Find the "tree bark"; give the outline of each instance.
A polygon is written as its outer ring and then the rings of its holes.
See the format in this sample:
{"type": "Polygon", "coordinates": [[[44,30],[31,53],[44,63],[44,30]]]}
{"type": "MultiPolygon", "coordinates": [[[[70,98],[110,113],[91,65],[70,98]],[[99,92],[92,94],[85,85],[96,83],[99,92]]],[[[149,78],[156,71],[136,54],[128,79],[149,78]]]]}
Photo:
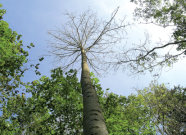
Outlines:
{"type": "Polygon", "coordinates": [[[83,48],[81,51],[82,61],[82,65],[81,82],[83,98],[83,134],[86,135],[108,135],[108,133],[105,122],[104,117],[103,117],[101,108],[99,104],[98,98],[95,90],[91,82],[90,73],[87,61],[86,53],[83,48]]]}

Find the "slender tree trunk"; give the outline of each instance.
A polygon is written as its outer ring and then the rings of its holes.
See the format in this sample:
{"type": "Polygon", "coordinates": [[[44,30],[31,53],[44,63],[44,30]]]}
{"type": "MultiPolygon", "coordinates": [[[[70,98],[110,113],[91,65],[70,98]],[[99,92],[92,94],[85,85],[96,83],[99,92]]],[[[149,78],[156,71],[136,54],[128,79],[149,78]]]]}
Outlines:
{"type": "Polygon", "coordinates": [[[108,133],[102,112],[101,108],[99,104],[98,98],[95,90],[91,83],[89,67],[88,67],[86,54],[84,50],[82,48],[81,52],[82,60],[82,69],[81,80],[83,99],[83,131],[84,135],[108,135],[108,133]]]}

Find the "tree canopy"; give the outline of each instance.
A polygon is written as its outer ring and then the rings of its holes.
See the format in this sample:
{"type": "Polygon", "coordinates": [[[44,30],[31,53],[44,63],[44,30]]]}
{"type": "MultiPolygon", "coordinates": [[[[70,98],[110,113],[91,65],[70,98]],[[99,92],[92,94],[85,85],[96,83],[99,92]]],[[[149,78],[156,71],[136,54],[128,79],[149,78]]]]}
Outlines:
{"type": "MultiPolygon", "coordinates": [[[[17,106],[23,105],[25,100],[24,91],[24,90],[19,87],[24,85],[23,81],[20,78],[24,76],[24,72],[28,69],[28,67],[24,65],[28,62],[28,50],[27,52],[25,48],[27,48],[23,45],[23,41],[21,39],[21,35],[17,34],[17,32],[12,30],[7,22],[3,20],[3,16],[6,12],[6,10],[2,9],[0,9],[0,114],[1,114],[0,118],[1,134],[7,134],[6,131],[6,127],[8,127],[8,130],[10,134],[14,134],[14,133],[11,129],[17,127],[16,122],[10,123],[15,126],[13,127],[9,126],[9,124],[7,124],[10,119],[9,120],[12,111],[13,114],[15,110],[15,108],[11,108],[12,106],[12,102],[14,101],[14,105],[17,106]],[[9,106],[10,108],[9,109],[14,109],[9,112],[9,110],[7,110],[5,106],[9,106]],[[22,92],[22,96],[16,95],[21,92],[22,92]]],[[[28,48],[34,47],[34,46],[31,42],[31,44],[26,47],[28,48]]],[[[24,111],[19,108],[19,112],[18,115],[22,113],[24,111]]],[[[22,119],[18,119],[22,121],[24,120],[22,119]]],[[[1,5],[0,5],[1,8],[3,6],[1,5]]],[[[36,72],[38,72],[37,69],[36,72]]],[[[13,116],[12,119],[14,118],[13,116]]]]}
{"type": "Polygon", "coordinates": [[[185,33],[186,29],[186,14],[185,16],[186,10],[186,3],[182,0],[139,0],[130,0],[132,1],[139,5],[141,7],[136,8],[135,15],[144,19],[148,22],[150,23],[154,23],[161,26],[166,27],[170,26],[174,26],[174,30],[172,34],[173,38],[174,38],[174,42],[177,46],[177,50],[182,51],[184,51],[185,56],[186,54],[185,50],[186,48],[186,39],[185,41],[186,35],[185,33]]]}
{"type": "MultiPolygon", "coordinates": [[[[18,94],[9,98],[7,104],[3,105],[2,115],[0,118],[1,122],[0,131],[1,134],[22,134],[20,133],[29,134],[72,134],[81,135],[83,131],[82,123],[83,115],[83,106],[81,90],[81,86],[76,75],[78,73],[74,70],[65,73],[59,68],[58,68],[51,71],[51,76],[49,77],[43,76],[38,80],[33,81],[27,85],[27,91],[31,95],[28,97],[18,94]]],[[[171,90],[169,90],[163,85],[152,84],[149,88],[142,90],[136,95],[131,95],[127,97],[118,95],[102,89],[98,79],[92,74],[91,79],[99,98],[100,104],[102,108],[109,134],[113,135],[118,134],[118,135],[129,134],[127,135],[136,134],[145,134],[152,135],[158,132],[162,134],[178,134],[182,133],[185,116],[185,106],[184,108],[185,89],[180,87],[176,87],[171,90]]]]}
{"type": "MultiPolygon", "coordinates": [[[[6,101],[6,99],[9,95],[13,95],[19,92],[18,89],[22,84],[23,86],[23,82],[20,78],[24,76],[24,72],[30,68],[30,67],[34,67],[35,69],[35,73],[37,74],[41,74],[38,70],[39,63],[35,64],[25,64],[28,63],[28,56],[29,54],[27,49],[31,49],[35,45],[32,43],[27,46],[23,45],[23,41],[21,39],[22,35],[20,35],[15,31],[12,30],[7,22],[3,20],[3,16],[6,12],[6,10],[2,9],[0,9],[0,101],[2,102],[6,101]]],[[[39,61],[43,61],[43,58],[40,58],[39,61]]]]}
{"type": "MultiPolygon", "coordinates": [[[[135,46],[127,50],[125,50],[118,56],[118,60],[116,63],[118,66],[123,65],[129,62],[129,66],[133,68],[131,69],[135,72],[153,71],[158,67],[160,67],[160,69],[165,66],[170,66],[174,63],[178,61],[180,57],[183,57],[186,53],[186,14],[185,16],[186,10],[186,4],[184,0],[131,0],[131,2],[135,3],[137,7],[136,8],[134,12],[134,17],[136,21],[137,19],[137,23],[144,24],[152,24],[160,26],[165,28],[170,27],[172,30],[171,36],[169,40],[170,41],[163,42],[165,41],[156,41],[156,43],[155,44],[150,41],[147,36],[143,43],[139,43],[141,44],[137,46],[135,46]],[[171,52],[171,49],[166,49],[171,47],[175,50],[171,52]],[[162,50],[165,52],[161,53],[161,51],[162,50]]],[[[163,38],[163,36],[161,40],[165,40],[163,38]]]]}
{"type": "Polygon", "coordinates": [[[82,49],[86,52],[87,62],[91,69],[98,74],[103,70],[104,72],[109,66],[110,56],[114,55],[115,50],[117,50],[116,46],[122,39],[124,35],[126,27],[130,24],[126,23],[124,19],[118,22],[116,19],[117,12],[118,14],[119,7],[114,10],[114,11],[109,17],[108,19],[100,20],[97,16],[92,10],[88,10],[78,15],[71,13],[66,13],[67,20],[65,24],[60,28],[55,29],[48,32],[51,36],[53,40],[50,40],[51,49],[50,53],[54,55],[61,64],[61,66],[64,70],[76,67],[76,69],[80,69],[81,65],[81,51],[82,49]]]}
{"type": "Polygon", "coordinates": [[[23,64],[27,62],[27,60],[28,52],[23,49],[23,43],[22,45],[21,35],[19,35],[9,27],[9,25],[6,21],[2,20],[3,16],[6,11],[2,9],[0,9],[1,20],[0,21],[0,88],[1,92],[6,89],[7,91],[11,91],[13,88],[18,87],[20,81],[20,77],[23,75],[24,69],[22,68],[23,64]]]}
{"type": "Polygon", "coordinates": [[[172,135],[177,134],[181,134],[181,135],[185,133],[185,124],[186,110],[185,103],[186,89],[179,86],[169,90],[169,89],[166,88],[164,84],[160,85],[151,84],[150,87],[145,89],[141,91],[139,91],[139,94],[142,95],[146,103],[148,108],[150,108],[150,112],[153,117],[151,120],[151,121],[156,127],[157,132],[158,132],[163,135],[163,134],[172,135]]]}

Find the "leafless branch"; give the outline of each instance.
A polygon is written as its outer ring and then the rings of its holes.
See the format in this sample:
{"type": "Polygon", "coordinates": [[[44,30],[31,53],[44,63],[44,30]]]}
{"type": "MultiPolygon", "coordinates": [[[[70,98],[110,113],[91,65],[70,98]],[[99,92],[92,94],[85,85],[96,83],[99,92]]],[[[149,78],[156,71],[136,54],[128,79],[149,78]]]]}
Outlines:
{"type": "Polygon", "coordinates": [[[125,20],[120,21],[116,21],[115,19],[119,9],[119,6],[113,13],[108,21],[101,21],[97,18],[96,14],[89,10],[78,16],[68,13],[66,15],[69,19],[65,25],[62,29],[58,28],[57,30],[49,31],[49,35],[53,38],[52,42],[50,42],[51,47],[52,47],[50,52],[57,57],[63,61],[63,64],[62,64],[64,68],[70,68],[70,65],[74,64],[79,59],[81,52],[82,49],[85,50],[87,57],[88,62],[90,66],[94,71],[98,72],[98,69],[106,69],[106,63],[109,64],[109,63],[104,61],[108,60],[108,55],[114,53],[114,45],[120,42],[123,38],[123,31],[125,31],[125,28],[131,24],[124,24],[125,20]],[[67,60],[69,60],[72,62],[68,63],[67,64],[67,60]]]}
{"type": "MultiPolygon", "coordinates": [[[[186,42],[186,40],[171,42],[164,44],[160,46],[156,46],[151,49],[147,49],[147,47],[149,44],[146,39],[144,43],[134,48],[129,49],[124,52],[124,51],[118,55],[115,59],[115,63],[113,67],[116,69],[117,69],[123,65],[129,65],[132,70],[130,71],[137,73],[143,72],[146,70],[153,71],[155,67],[161,67],[161,68],[166,65],[170,66],[171,65],[176,61],[177,61],[178,57],[184,55],[182,54],[186,54],[186,51],[184,50],[176,52],[178,53],[171,54],[170,51],[167,51],[167,53],[162,54],[157,51],[160,49],[164,49],[169,46],[180,46],[178,45],[186,42]]],[[[113,63],[112,61],[111,63],[113,63]]]]}

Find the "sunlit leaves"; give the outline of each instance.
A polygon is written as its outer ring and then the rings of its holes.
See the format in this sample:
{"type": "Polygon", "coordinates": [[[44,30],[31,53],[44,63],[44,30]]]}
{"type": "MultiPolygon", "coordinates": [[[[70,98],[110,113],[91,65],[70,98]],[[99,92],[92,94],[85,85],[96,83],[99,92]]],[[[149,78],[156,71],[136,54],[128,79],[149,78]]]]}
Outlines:
{"type": "MultiPolygon", "coordinates": [[[[29,98],[25,98],[24,93],[13,97],[9,97],[7,104],[2,107],[3,114],[0,118],[1,124],[0,129],[0,133],[12,134],[15,133],[22,134],[20,133],[41,134],[73,134],[82,135],[82,130],[83,104],[82,100],[81,87],[77,77],[75,69],[65,73],[59,68],[53,70],[50,77],[43,76],[38,80],[33,81],[26,86],[27,92],[31,93],[29,98]]],[[[160,132],[157,126],[162,125],[163,119],[165,119],[164,124],[168,130],[175,129],[179,131],[181,127],[179,123],[185,118],[184,107],[182,102],[185,97],[183,88],[178,87],[170,91],[163,85],[158,85],[152,84],[150,87],[140,91],[138,95],[131,95],[127,97],[111,93],[104,92],[97,78],[91,73],[92,82],[98,95],[108,130],[110,135],[136,134],[137,135],[143,134],[154,135],[156,131],[160,132]]]]}
{"type": "MultiPolygon", "coordinates": [[[[33,99],[36,105],[35,107],[39,109],[39,110],[45,108],[48,110],[48,118],[46,119],[47,123],[47,125],[45,124],[41,126],[45,126],[44,127],[48,125],[48,126],[53,127],[53,129],[51,133],[58,134],[65,134],[69,129],[69,133],[71,134],[75,133],[82,132],[82,117],[81,119],[82,113],[82,101],[81,92],[80,82],[79,84],[76,77],[76,71],[72,70],[71,70],[64,75],[61,69],[59,68],[60,69],[56,69],[52,70],[52,74],[50,78],[44,76],[38,81],[33,81],[31,85],[28,87],[28,91],[32,93],[32,95],[33,95],[31,99],[33,99]]],[[[40,124],[44,124],[42,120],[40,124]]]]}
{"type": "Polygon", "coordinates": [[[155,124],[156,128],[160,134],[182,134],[183,128],[183,118],[184,120],[186,116],[185,111],[185,105],[184,101],[185,97],[185,89],[180,87],[176,87],[170,90],[169,90],[164,86],[166,85],[159,85],[152,84],[150,87],[141,91],[139,91],[139,94],[143,96],[145,100],[146,104],[148,108],[151,108],[151,114],[153,117],[151,118],[153,118],[151,122],[155,124]]]}
{"type": "Polygon", "coordinates": [[[150,123],[152,116],[149,115],[150,113],[149,107],[148,109],[145,105],[145,103],[143,97],[139,96],[136,96],[132,95],[127,98],[123,96],[119,96],[115,94],[111,93],[106,98],[105,106],[104,107],[105,117],[108,129],[110,134],[114,135],[117,134],[142,134],[148,133],[149,135],[154,133],[155,131],[155,129],[153,123],[150,123]]]}
{"type": "Polygon", "coordinates": [[[8,99],[10,95],[14,95],[18,93],[17,87],[18,88],[22,83],[21,78],[26,69],[23,66],[27,61],[28,52],[24,49],[23,44],[21,39],[21,35],[18,34],[10,28],[9,29],[9,25],[6,21],[2,20],[2,16],[5,12],[5,10],[1,9],[0,10],[0,15],[1,13],[0,22],[0,100],[1,104],[0,109],[5,103],[6,105],[7,99],[8,99]]]}

